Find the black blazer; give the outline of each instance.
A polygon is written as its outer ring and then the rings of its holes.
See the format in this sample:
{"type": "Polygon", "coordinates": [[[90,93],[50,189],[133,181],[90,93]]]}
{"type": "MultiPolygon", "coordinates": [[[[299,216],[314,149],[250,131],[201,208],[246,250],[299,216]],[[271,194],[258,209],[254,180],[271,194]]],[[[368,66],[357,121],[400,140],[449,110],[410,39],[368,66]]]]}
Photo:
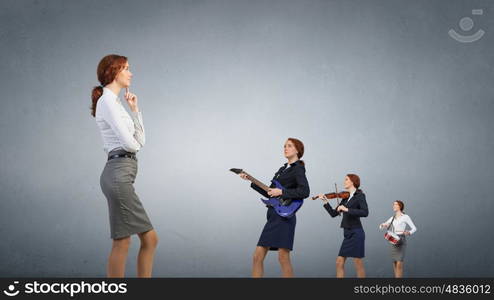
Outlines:
{"type": "MultiPolygon", "coordinates": [[[[304,165],[299,160],[289,165],[291,166],[286,170],[287,164],[286,162],[274,175],[273,180],[277,180],[284,188],[281,196],[284,205],[289,205],[293,199],[304,199],[308,197],[310,193],[309,185],[305,174],[306,170],[304,165]]],[[[264,190],[253,183],[251,183],[251,187],[265,197],[269,199],[269,195],[264,190]]],[[[272,183],[270,186],[272,189],[276,186],[272,183]]]]}
{"type": "MultiPolygon", "coordinates": [[[[349,199],[347,198],[342,200],[340,204],[345,206],[348,208],[348,212],[343,212],[343,217],[341,223],[341,228],[362,228],[360,217],[368,217],[368,208],[365,195],[360,189],[355,191],[353,197],[349,199]]],[[[338,216],[340,214],[337,210],[332,208],[329,203],[325,203],[324,207],[331,216],[334,217],[338,216]]]]}

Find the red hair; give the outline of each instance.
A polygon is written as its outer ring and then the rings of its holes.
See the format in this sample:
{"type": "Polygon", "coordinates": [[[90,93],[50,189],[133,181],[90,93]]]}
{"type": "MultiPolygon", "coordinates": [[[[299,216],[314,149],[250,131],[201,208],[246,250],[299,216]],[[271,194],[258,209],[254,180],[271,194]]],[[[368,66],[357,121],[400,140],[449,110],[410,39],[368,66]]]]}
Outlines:
{"type": "Polygon", "coordinates": [[[404,212],[404,202],[403,202],[399,200],[394,201],[397,203],[400,208],[400,211],[403,212],[404,212]]]}
{"type": "MultiPolygon", "coordinates": [[[[303,142],[298,139],[294,138],[288,138],[287,140],[292,142],[294,145],[298,153],[298,155],[297,155],[299,159],[302,158],[302,157],[304,153],[304,146],[303,142]]],[[[304,165],[306,165],[305,164],[303,160],[300,160],[301,164],[304,165]]]]}
{"type": "Polygon", "coordinates": [[[359,189],[360,185],[360,177],[358,175],[354,174],[347,174],[347,178],[348,176],[350,180],[353,184],[356,189],[359,189]]]}
{"type": "Polygon", "coordinates": [[[113,82],[119,72],[124,69],[126,64],[128,60],[127,57],[114,54],[110,54],[102,58],[98,65],[97,70],[97,76],[101,86],[95,86],[92,90],[91,99],[92,97],[91,108],[91,114],[94,118],[96,113],[96,108],[97,102],[103,93],[103,86],[113,82]]]}

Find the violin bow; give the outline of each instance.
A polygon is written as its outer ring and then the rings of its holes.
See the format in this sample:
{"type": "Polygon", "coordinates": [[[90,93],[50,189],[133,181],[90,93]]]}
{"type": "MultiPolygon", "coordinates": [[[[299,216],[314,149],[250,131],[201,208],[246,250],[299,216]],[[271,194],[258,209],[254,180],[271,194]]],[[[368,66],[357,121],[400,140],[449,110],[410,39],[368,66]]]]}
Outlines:
{"type": "Polygon", "coordinates": [[[337,184],[335,182],[335,189],[336,195],[337,207],[338,207],[340,203],[339,202],[339,196],[337,188],[337,184]]]}
{"type": "Polygon", "coordinates": [[[337,184],[335,182],[335,186],[336,198],[337,203],[336,210],[340,204],[339,200],[339,196],[337,188],[337,184]]]}

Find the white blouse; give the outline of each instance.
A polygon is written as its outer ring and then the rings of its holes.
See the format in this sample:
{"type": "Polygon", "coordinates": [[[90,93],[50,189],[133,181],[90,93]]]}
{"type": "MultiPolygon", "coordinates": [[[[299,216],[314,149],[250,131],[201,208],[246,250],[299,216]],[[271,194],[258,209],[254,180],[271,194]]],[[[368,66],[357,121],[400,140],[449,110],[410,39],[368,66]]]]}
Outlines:
{"type": "MultiPolygon", "coordinates": [[[[397,218],[394,218],[392,226],[387,227],[389,228],[387,229],[393,231],[398,234],[402,234],[406,229],[407,224],[410,228],[410,234],[413,234],[417,229],[413,222],[409,216],[405,214],[404,214],[397,218]]],[[[383,224],[387,224],[390,225],[391,221],[392,221],[393,217],[391,217],[383,224]]],[[[384,229],[383,228],[380,224],[380,229],[384,229]]]]}
{"type": "Polygon", "coordinates": [[[118,96],[113,93],[110,89],[104,87],[102,96],[97,100],[95,119],[101,133],[104,151],[107,153],[117,148],[121,148],[129,152],[138,152],[145,142],[145,135],[141,112],[132,112],[130,116],[123,106],[118,96]]]}

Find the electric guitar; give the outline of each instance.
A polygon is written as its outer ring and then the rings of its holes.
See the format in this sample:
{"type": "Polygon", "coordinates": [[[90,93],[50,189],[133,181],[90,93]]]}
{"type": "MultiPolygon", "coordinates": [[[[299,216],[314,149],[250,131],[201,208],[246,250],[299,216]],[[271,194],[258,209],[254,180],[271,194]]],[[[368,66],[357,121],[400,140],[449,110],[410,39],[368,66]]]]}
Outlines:
{"type": "MultiPolygon", "coordinates": [[[[295,215],[295,214],[302,205],[303,203],[303,199],[292,199],[289,203],[281,198],[281,196],[273,197],[266,199],[261,198],[261,201],[265,204],[273,207],[278,215],[285,218],[290,218],[295,215]]],[[[243,174],[247,175],[247,179],[262,189],[267,192],[270,188],[252,176],[241,169],[233,168],[229,170],[236,174],[243,174]]],[[[284,187],[276,180],[272,180],[272,183],[279,189],[284,190],[284,187]]]]}

